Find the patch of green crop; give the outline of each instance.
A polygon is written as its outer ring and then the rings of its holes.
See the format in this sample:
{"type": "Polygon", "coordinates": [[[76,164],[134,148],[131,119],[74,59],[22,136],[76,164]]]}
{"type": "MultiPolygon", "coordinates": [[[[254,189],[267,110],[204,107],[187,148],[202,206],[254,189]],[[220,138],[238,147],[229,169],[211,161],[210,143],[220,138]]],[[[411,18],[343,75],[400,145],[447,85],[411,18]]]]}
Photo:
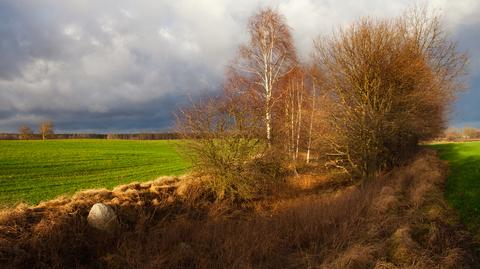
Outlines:
{"type": "Polygon", "coordinates": [[[188,163],[177,153],[175,144],[182,141],[160,140],[150,141],[116,140],[72,140],[20,141],[0,141],[0,205],[10,205],[21,202],[33,204],[65,194],[71,194],[80,190],[95,188],[112,188],[117,185],[124,184],[135,181],[148,181],[164,175],[178,175],[184,173],[188,168],[188,163]]]}
{"type": "Polygon", "coordinates": [[[480,142],[469,142],[467,143],[450,143],[430,145],[427,146],[437,150],[441,158],[449,161],[450,172],[446,184],[445,196],[447,200],[453,207],[457,209],[464,223],[476,234],[480,236],[480,142]]]}

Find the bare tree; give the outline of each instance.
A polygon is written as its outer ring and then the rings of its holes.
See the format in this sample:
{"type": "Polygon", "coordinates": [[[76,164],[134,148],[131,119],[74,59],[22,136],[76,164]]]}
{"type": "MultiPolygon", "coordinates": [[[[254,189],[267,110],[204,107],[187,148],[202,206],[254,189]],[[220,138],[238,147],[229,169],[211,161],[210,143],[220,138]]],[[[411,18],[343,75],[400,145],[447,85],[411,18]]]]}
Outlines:
{"type": "Polygon", "coordinates": [[[310,161],[311,157],[312,142],[313,128],[314,124],[317,101],[317,89],[320,75],[318,70],[314,64],[310,69],[309,72],[311,87],[311,102],[310,115],[308,133],[307,150],[306,157],[306,161],[307,165],[310,161]]]}
{"type": "Polygon", "coordinates": [[[26,125],[23,125],[18,128],[19,136],[20,139],[25,140],[31,139],[33,135],[33,131],[30,127],[26,125]]]}
{"type": "Polygon", "coordinates": [[[240,53],[234,68],[238,69],[243,75],[253,81],[256,86],[257,94],[263,104],[266,139],[269,146],[272,142],[272,117],[272,108],[274,104],[275,87],[280,78],[291,70],[295,64],[296,56],[289,28],[286,24],[284,17],[271,9],[264,9],[251,18],[249,24],[250,42],[246,45],[240,47],[240,53]]]}
{"type": "Polygon", "coordinates": [[[45,140],[49,136],[53,134],[54,134],[54,125],[52,121],[46,121],[41,123],[40,122],[39,131],[40,135],[41,133],[42,139],[43,140],[45,140]]]}
{"type": "Polygon", "coordinates": [[[304,69],[297,65],[290,73],[283,77],[280,85],[281,91],[279,91],[278,104],[279,104],[277,109],[280,113],[276,113],[277,117],[275,121],[278,128],[283,130],[281,135],[285,138],[280,143],[287,147],[287,151],[293,162],[297,162],[300,153],[304,129],[305,128],[304,113],[306,100],[309,99],[305,86],[305,81],[306,73],[304,69]]]}
{"type": "Polygon", "coordinates": [[[480,135],[480,133],[478,129],[471,127],[466,127],[463,129],[463,133],[466,138],[473,139],[478,138],[480,135]]]}
{"type": "Polygon", "coordinates": [[[316,50],[319,56],[318,63],[326,77],[325,85],[330,101],[327,106],[331,133],[327,138],[330,145],[329,155],[336,166],[367,179],[377,171],[405,159],[416,149],[418,141],[433,138],[439,135],[445,127],[446,112],[457,90],[463,89],[458,82],[465,64],[465,56],[458,52],[442,30],[437,17],[428,17],[423,13],[414,13],[410,16],[406,15],[396,20],[380,20],[364,19],[337,33],[329,39],[321,40],[316,43],[316,50]]]}

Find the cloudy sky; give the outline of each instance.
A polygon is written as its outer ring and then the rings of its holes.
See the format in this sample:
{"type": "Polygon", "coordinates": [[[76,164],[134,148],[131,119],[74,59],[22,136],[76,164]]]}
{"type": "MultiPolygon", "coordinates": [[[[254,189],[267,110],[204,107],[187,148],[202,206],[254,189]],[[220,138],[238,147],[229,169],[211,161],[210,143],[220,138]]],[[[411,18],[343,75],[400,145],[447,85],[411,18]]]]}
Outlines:
{"type": "MultiPolygon", "coordinates": [[[[146,0],[140,1],[108,0],[97,1],[91,0],[0,0],[0,132],[13,132],[22,124],[36,125],[42,120],[53,119],[59,132],[127,132],[165,130],[172,126],[172,111],[187,100],[187,96],[219,89],[225,66],[234,56],[238,45],[247,39],[245,28],[248,17],[260,7],[269,6],[284,14],[293,31],[295,42],[301,56],[309,55],[313,39],[321,34],[327,34],[340,25],[345,25],[362,16],[392,17],[400,14],[414,2],[407,0],[287,0],[283,1],[223,0],[146,0]]],[[[471,59],[468,78],[470,90],[460,96],[451,117],[451,125],[460,127],[465,125],[480,126],[480,6],[480,0],[433,0],[426,1],[429,7],[443,13],[446,27],[461,49],[468,50],[471,59]]]]}

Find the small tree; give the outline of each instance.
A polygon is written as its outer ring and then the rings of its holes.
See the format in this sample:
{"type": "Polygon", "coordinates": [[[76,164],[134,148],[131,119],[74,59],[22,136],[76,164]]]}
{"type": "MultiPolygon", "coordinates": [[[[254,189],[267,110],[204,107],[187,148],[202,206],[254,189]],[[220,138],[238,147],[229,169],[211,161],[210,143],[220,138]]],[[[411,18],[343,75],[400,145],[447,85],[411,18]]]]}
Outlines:
{"type": "Polygon", "coordinates": [[[45,140],[50,135],[54,134],[54,126],[53,122],[49,121],[44,121],[46,122],[42,122],[39,127],[39,131],[42,137],[42,140],[45,140]]]}
{"type": "Polygon", "coordinates": [[[18,128],[19,136],[19,138],[23,140],[26,140],[31,138],[33,134],[33,130],[28,126],[27,125],[23,125],[18,128]]]}
{"type": "Polygon", "coordinates": [[[471,139],[478,138],[479,136],[479,131],[475,128],[470,127],[466,127],[465,129],[464,127],[463,133],[465,137],[471,139]]]}

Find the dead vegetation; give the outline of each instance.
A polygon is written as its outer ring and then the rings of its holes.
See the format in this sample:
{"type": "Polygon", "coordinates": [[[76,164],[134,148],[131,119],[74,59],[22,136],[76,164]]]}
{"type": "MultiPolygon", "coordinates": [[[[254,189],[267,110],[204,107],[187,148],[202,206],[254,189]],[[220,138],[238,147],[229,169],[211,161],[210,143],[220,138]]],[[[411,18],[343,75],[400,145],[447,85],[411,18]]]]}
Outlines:
{"type": "Polygon", "coordinates": [[[450,40],[438,17],[423,10],[413,9],[402,16],[392,19],[365,18],[335,32],[331,37],[318,39],[315,47],[320,73],[325,77],[321,86],[327,97],[327,103],[320,107],[328,114],[326,122],[331,131],[325,138],[330,148],[327,153],[355,177],[370,178],[380,171],[390,168],[407,160],[416,153],[418,142],[437,138],[445,128],[448,111],[456,95],[463,88],[462,80],[467,57],[457,49],[455,43],[450,40]]]}
{"type": "Polygon", "coordinates": [[[2,212],[0,218],[0,264],[2,268],[212,268],[475,268],[479,266],[470,236],[458,223],[456,216],[443,202],[442,195],[445,167],[432,152],[424,152],[409,164],[364,184],[339,187],[334,191],[325,187],[328,182],[326,178],[311,178],[312,184],[291,184],[271,197],[248,203],[235,205],[212,201],[196,180],[165,178],[149,183],[135,183],[118,187],[112,191],[98,190],[81,192],[70,198],[61,198],[32,207],[22,205],[2,212]],[[86,219],[89,209],[95,202],[104,202],[113,206],[122,226],[114,233],[104,233],[88,226],[86,219]]]}

